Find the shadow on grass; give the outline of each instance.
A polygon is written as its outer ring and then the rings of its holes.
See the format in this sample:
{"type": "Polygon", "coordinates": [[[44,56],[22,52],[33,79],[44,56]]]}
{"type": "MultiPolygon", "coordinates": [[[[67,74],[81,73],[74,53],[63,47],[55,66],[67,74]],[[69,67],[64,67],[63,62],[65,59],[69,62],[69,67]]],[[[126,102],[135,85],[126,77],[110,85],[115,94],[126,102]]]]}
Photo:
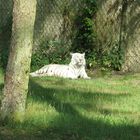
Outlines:
{"type": "MultiPolygon", "coordinates": [[[[97,104],[103,100],[111,103],[124,97],[131,96],[131,94],[125,94],[119,93],[115,94],[109,93],[105,93],[95,92],[93,93],[89,91],[82,91],[82,88],[80,91],[75,88],[74,88],[71,86],[67,87],[64,83],[64,81],[60,79],[51,84],[54,85],[58,85],[58,87],[45,87],[45,88],[36,83],[32,80],[30,82],[29,88],[28,99],[33,99],[33,101],[42,102],[46,102],[55,108],[58,112],[65,113],[71,113],[72,109],[69,109],[69,106],[80,106],[83,108],[88,110],[91,106],[92,111],[95,110],[96,112],[97,108],[97,104]],[[64,100],[66,99],[70,100],[68,101],[64,100]],[[64,88],[65,87],[67,88],[64,88]]],[[[53,80],[50,80],[50,84],[51,82],[53,80]]]]}
{"type": "MultiPolygon", "coordinates": [[[[56,140],[56,138],[59,140],[123,140],[127,140],[131,139],[132,140],[136,140],[140,139],[140,126],[129,125],[124,123],[124,125],[115,124],[110,124],[106,122],[96,118],[95,119],[93,115],[91,120],[89,116],[89,118],[86,118],[85,116],[78,112],[75,105],[81,106],[85,109],[91,108],[90,107],[90,102],[89,104],[83,103],[78,102],[74,103],[65,102],[65,100],[61,100],[62,94],[64,98],[65,97],[69,96],[70,94],[74,94],[87,99],[88,100],[95,99],[93,104],[92,102],[93,107],[94,106],[93,110],[97,110],[96,106],[101,97],[105,99],[103,100],[109,100],[113,98],[119,98],[123,96],[122,94],[118,95],[99,93],[91,93],[87,94],[83,92],[80,92],[74,89],[68,89],[70,90],[65,89],[45,88],[39,85],[32,80],[30,82],[30,90],[28,98],[30,98],[36,101],[46,102],[52,106],[59,112],[60,116],[60,117],[56,118],[53,121],[53,125],[48,128],[40,128],[41,133],[43,138],[49,140],[56,140]],[[54,95],[59,94],[58,97],[54,95]],[[60,94],[60,99],[59,97],[60,94]]],[[[104,113],[107,113],[102,110],[104,113]]],[[[109,115],[111,112],[110,110],[109,115]]],[[[108,115],[108,111],[107,114],[105,115],[108,115]]]]}

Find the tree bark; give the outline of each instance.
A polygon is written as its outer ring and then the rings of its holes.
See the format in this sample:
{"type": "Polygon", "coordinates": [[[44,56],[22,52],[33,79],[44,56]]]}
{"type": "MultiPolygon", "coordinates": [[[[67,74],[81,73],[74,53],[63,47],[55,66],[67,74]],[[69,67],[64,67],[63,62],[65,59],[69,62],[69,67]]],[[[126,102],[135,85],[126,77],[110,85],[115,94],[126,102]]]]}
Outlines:
{"type": "Polygon", "coordinates": [[[23,114],[25,110],[26,99],[27,95],[28,87],[29,75],[31,58],[33,39],[33,35],[35,18],[36,10],[36,0],[13,0],[14,4],[13,11],[13,15],[12,34],[10,52],[8,62],[5,78],[4,89],[4,96],[2,102],[1,111],[2,117],[3,119],[8,118],[13,118],[19,114],[23,114]]]}

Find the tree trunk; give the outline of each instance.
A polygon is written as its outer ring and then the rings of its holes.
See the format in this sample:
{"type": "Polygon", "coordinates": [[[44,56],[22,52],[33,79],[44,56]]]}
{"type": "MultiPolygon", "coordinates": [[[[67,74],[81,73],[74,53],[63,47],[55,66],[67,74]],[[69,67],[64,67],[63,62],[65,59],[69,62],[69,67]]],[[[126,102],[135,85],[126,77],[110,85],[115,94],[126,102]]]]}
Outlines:
{"type": "Polygon", "coordinates": [[[13,15],[12,36],[11,45],[8,63],[6,73],[4,87],[4,96],[2,102],[1,112],[2,116],[3,119],[8,118],[14,118],[17,116],[15,115],[23,114],[25,110],[26,99],[27,95],[28,87],[29,75],[31,58],[33,39],[33,34],[35,18],[36,8],[36,0],[14,0],[13,15]]]}

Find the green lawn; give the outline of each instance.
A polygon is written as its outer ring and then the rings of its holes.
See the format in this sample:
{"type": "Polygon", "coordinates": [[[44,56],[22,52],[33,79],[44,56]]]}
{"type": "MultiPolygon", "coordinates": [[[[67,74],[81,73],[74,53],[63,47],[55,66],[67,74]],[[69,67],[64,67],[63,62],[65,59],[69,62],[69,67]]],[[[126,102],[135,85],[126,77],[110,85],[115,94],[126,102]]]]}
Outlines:
{"type": "MultiPolygon", "coordinates": [[[[140,78],[140,74],[135,74],[133,75],[127,75],[123,76],[117,75],[113,76],[97,77],[90,80],[85,80],[81,79],[77,80],[73,80],[50,77],[42,78],[34,78],[30,79],[28,98],[27,103],[27,107],[25,115],[23,122],[12,122],[5,126],[1,125],[0,130],[0,140],[14,139],[18,139],[47,140],[140,140],[140,78]]],[[[1,90],[3,85],[1,79],[0,84],[1,90]]]]}

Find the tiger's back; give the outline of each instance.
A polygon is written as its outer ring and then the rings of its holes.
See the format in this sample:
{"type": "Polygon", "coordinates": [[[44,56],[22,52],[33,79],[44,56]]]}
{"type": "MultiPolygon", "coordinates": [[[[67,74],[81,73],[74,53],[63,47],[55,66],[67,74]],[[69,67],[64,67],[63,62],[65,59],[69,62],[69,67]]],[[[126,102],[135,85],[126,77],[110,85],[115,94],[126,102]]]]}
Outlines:
{"type": "Polygon", "coordinates": [[[53,64],[49,64],[51,65],[47,65],[36,71],[32,73],[29,74],[33,77],[40,76],[53,76],[66,78],[70,78],[74,79],[77,78],[77,77],[73,68],[68,65],[53,64]]]}

